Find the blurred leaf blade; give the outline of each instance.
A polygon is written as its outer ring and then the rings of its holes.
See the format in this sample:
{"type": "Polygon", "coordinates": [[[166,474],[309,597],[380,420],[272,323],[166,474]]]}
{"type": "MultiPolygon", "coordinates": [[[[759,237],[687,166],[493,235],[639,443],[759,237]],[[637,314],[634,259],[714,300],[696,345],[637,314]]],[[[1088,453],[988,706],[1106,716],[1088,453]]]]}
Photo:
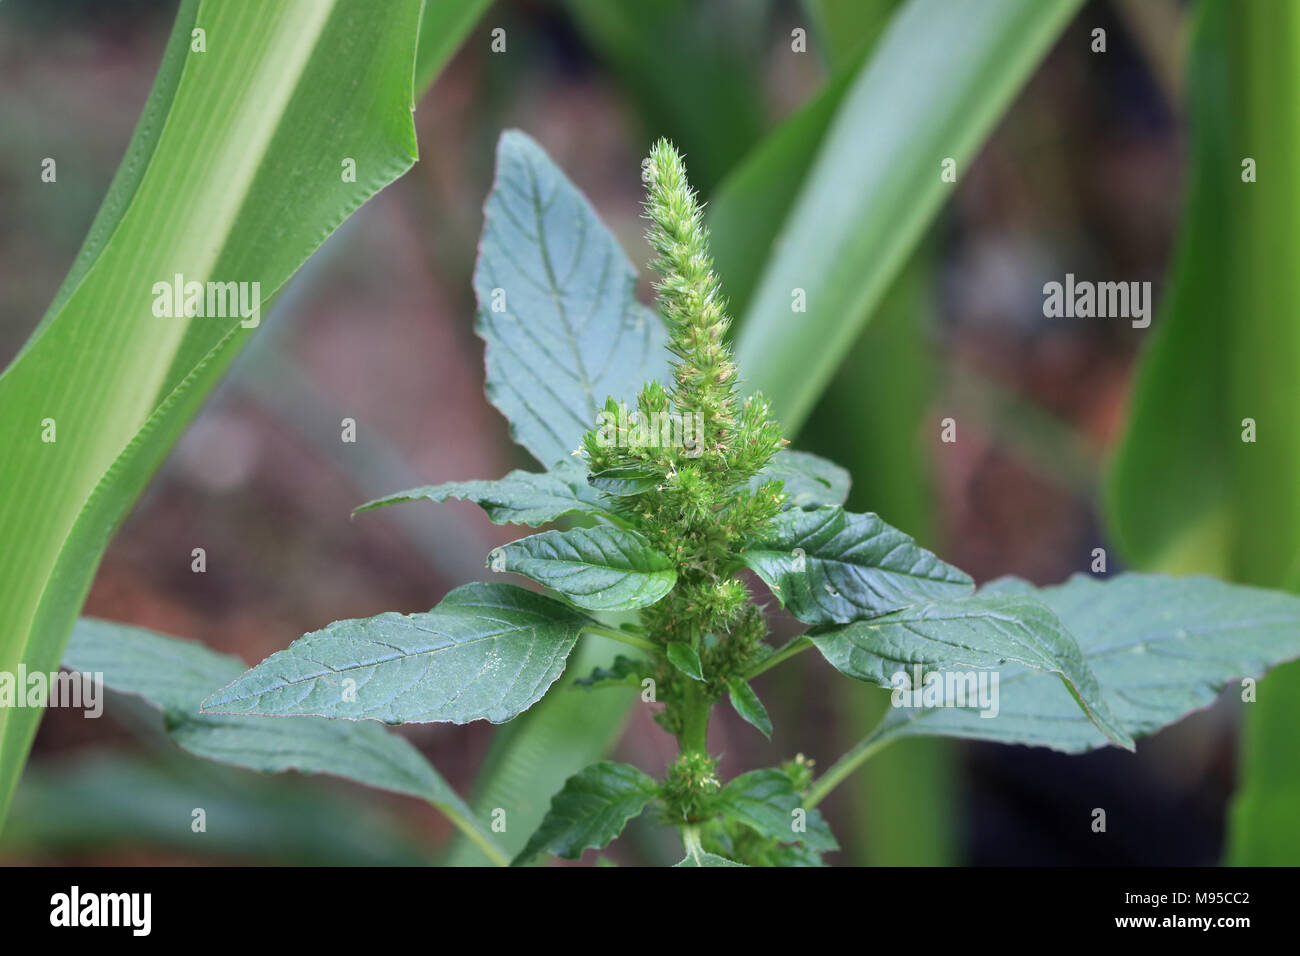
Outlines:
{"type": "Polygon", "coordinates": [[[940,179],[942,160],[954,158],[959,178],[1001,114],[1078,7],[1080,0],[1013,0],[993,6],[975,1],[910,0],[891,22],[869,61],[847,91],[749,305],[737,344],[738,363],[746,378],[773,400],[777,416],[791,433],[798,429],[864,322],[908,258],[951,187],[940,179]],[[801,288],[806,296],[806,313],[792,312],[793,294],[801,288]]]}
{"type": "MultiPolygon", "coordinates": [[[[0,604],[7,608],[0,639],[0,669],[54,670],[100,556],[114,528],[260,317],[259,305],[266,306],[306,257],[359,205],[410,167],[417,154],[410,108],[419,0],[400,0],[378,19],[359,0],[300,1],[271,5],[202,4],[183,6],[174,29],[185,55],[179,71],[174,38],[149,106],[167,112],[154,142],[154,119],[142,123],[125,163],[148,162],[137,183],[128,173],[98,221],[105,234],[89,243],[90,265],[79,260],[51,315],[0,380],[0,438],[11,451],[0,474],[0,540],[22,544],[0,548],[0,604]],[[156,286],[178,275],[190,282],[243,282],[250,307],[218,318],[158,318],[156,286]],[[198,25],[209,39],[202,53],[189,46],[190,30],[198,25]],[[54,442],[41,441],[43,422],[56,428],[54,442]],[[356,161],[355,182],[341,175],[349,159],[356,161]],[[120,216],[114,209],[134,184],[120,216]]],[[[0,713],[0,809],[7,805],[39,720],[39,710],[0,713]]]]}
{"type": "MultiPolygon", "coordinates": [[[[1297,121],[1300,81],[1293,67],[1300,52],[1300,9],[1276,0],[1246,6],[1203,0],[1195,12],[1189,80],[1193,157],[1171,282],[1136,376],[1128,425],[1107,478],[1106,519],[1126,559],[1143,568],[1210,573],[1255,585],[1300,589],[1300,386],[1300,328],[1277,307],[1300,296],[1300,275],[1293,266],[1300,255],[1300,188],[1290,174],[1300,156],[1297,121]],[[1255,441],[1245,441],[1248,418],[1258,431],[1255,441]],[[1246,179],[1247,162],[1254,166],[1253,182],[1246,179]]],[[[1241,781],[1229,819],[1228,860],[1236,864],[1300,864],[1300,833],[1283,823],[1300,787],[1300,756],[1291,744],[1300,698],[1300,666],[1292,664],[1259,684],[1257,701],[1247,705],[1241,781]]]]}

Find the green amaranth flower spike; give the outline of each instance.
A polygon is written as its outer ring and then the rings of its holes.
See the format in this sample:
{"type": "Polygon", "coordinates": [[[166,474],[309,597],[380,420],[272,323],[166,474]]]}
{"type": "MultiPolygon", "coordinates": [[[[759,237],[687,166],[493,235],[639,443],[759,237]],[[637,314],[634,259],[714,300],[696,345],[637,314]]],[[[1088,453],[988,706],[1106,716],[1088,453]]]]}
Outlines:
{"type": "MultiPolygon", "coordinates": [[[[672,389],[651,382],[640,393],[636,413],[642,423],[656,423],[669,413],[684,422],[699,422],[701,431],[692,446],[614,442],[598,428],[585,435],[583,449],[593,475],[634,476],[646,489],[618,498],[618,509],[678,566],[678,585],[665,599],[641,612],[646,631],[661,643],[683,642],[700,654],[705,681],[700,683],[665,662],[656,675],[659,699],[667,706],[656,719],[679,738],[684,751],[703,751],[709,706],[726,694],[726,680],[744,672],[757,656],[767,626],[737,574],[737,552],[779,512],[784,498],[780,480],[750,484],[784,442],[766,399],[739,397],[736,368],[726,336],[730,322],[708,250],[708,233],[679,153],[664,139],[654,145],[642,168],[647,188],[648,239],[655,252],[656,292],[674,356],[672,389]]],[[[621,411],[611,399],[605,408],[606,418],[621,411]]]]}

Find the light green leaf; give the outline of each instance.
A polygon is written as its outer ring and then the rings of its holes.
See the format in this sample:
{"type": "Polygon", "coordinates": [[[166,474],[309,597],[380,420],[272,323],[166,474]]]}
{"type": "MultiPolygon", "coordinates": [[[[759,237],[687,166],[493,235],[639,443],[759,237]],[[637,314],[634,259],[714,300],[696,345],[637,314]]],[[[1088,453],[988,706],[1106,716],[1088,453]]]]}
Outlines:
{"type": "Polygon", "coordinates": [[[745,378],[772,400],[778,417],[791,435],[802,424],[826,384],[954,186],[941,180],[941,160],[955,158],[959,182],[985,139],[1082,0],[910,0],[894,15],[865,67],[852,80],[791,211],[740,326],[736,358],[745,378]],[[805,290],[807,311],[791,321],[791,289],[805,290]]]}
{"type": "MultiPolygon", "coordinates": [[[[6,457],[0,480],[0,671],[48,671],[57,667],[99,557],[122,516],[286,281],[319,244],[365,200],[409,168],[417,153],[410,108],[419,0],[396,0],[377,18],[363,0],[290,0],[273,4],[183,3],[136,136],[80,256],[33,338],[0,378],[0,443],[6,457]],[[154,287],[179,275],[187,282],[243,282],[249,309],[223,318],[157,318],[154,287]],[[207,52],[191,54],[188,41],[196,23],[208,33],[207,52]],[[341,180],[344,158],[356,160],[356,182],[341,180]],[[42,421],[55,421],[56,442],[42,442],[42,421]],[[261,311],[252,315],[253,293],[260,293],[261,311]]],[[[38,709],[0,710],[0,813],[7,804],[41,715],[38,709]]]]}
{"type": "Polygon", "coordinates": [[[792,510],[778,515],[760,541],[749,544],[739,558],[769,585],[782,604],[801,620],[813,624],[843,623],[864,619],[922,602],[960,598],[974,588],[969,576],[916,545],[912,539],[873,514],[852,514],[834,506],[810,511],[792,510]]]}
{"type": "Polygon", "coordinates": [[[654,604],[670,592],[676,581],[676,571],[670,559],[659,552],[637,531],[603,525],[598,527],[545,532],[518,540],[494,551],[492,561],[499,555],[501,569],[523,575],[559,593],[579,607],[601,611],[630,610],[654,604]]]}
{"type": "Polygon", "coordinates": [[[702,664],[698,653],[695,648],[684,642],[669,642],[666,648],[666,655],[668,659],[676,668],[697,681],[704,681],[702,664]]]}
{"type": "Polygon", "coordinates": [[[375,724],[308,717],[283,718],[203,714],[199,710],[203,698],[239,677],[245,667],[238,658],[219,654],[201,644],[103,620],[82,617],[73,630],[63,662],[67,668],[89,674],[102,674],[105,686],[121,693],[138,696],[161,711],[168,734],[186,751],[210,760],[272,774],[291,770],[337,776],[431,802],[478,843],[504,861],[491,836],[460,797],[408,741],[375,724]]]}
{"type": "Polygon", "coordinates": [[[971,599],[911,607],[874,619],[809,633],[809,638],[832,665],[850,677],[887,687],[894,686],[893,677],[901,671],[915,687],[914,672],[919,669],[921,676],[965,669],[999,669],[999,688],[1007,674],[1005,666],[1017,664],[1060,676],[1070,695],[1054,689],[1064,701],[1072,696],[1094,724],[1114,743],[1132,750],[1133,740],[1117,720],[1072,635],[1048,606],[1031,594],[1006,594],[988,590],[971,599]]]}
{"type": "Polygon", "coordinates": [[[406,615],[387,613],[366,619],[339,621],[295,641],[207,698],[202,705],[205,713],[320,716],[392,723],[449,721],[460,724],[484,718],[496,724],[508,720],[537,702],[561,673],[587,617],[552,599],[510,585],[474,583],[455,589],[429,613],[406,615]]]}
{"type": "Polygon", "coordinates": [[[702,850],[698,850],[688,854],[683,860],[673,866],[675,867],[741,867],[745,865],[702,850]]]}
{"type": "Polygon", "coordinates": [[[819,507],[843,505],[848,496],[852,480],[847,470],[832,462],[811,453],[786,450],[780,450],[773,458],[771,463],[751,481],[752,488],[770,479],[783,480],[786,498],[782,509],[814,509],[819,507]]]}
{"type": "Polygon", "coordinates": [[[568,859],[580,858],[584,850],[603,848],[619,835],[628,821],[639,815],[658,792],[658,784],[646,774],[632,766],[603,760],[591,765],[567,780],[564,786],[552,799],[550,808],[538,829],[511,864],[516,866],[526,864],[547,851],[568,859]]]}
{"type": "Polygon", "coordinates": [[[748,683],[738,678],[727,683],[729,700],[736,712],[748,723],[770,738],[773,728],[770,717],[761,701],[748,683]]]}
{"type": "Polygon", "coordinates": [[[787,775],[778,769],[770,768],[748,772],[730,781],[718,795],[718,804],[723,814],[739,821],[763,836],[785,843],[799,843],[816,852],[838,851],[839,846],[825,821],[817,810],[803,807],[801,798],[787,775]]]}
{"type": "Polygon", "coordinates": [[[563,461],[547,472],[539,473],[516,470],[497,480],[470,480],[417,488],[373,500],[356,509],[354,514],[397,503],[419,500],[442,502],[452,498],[472,501],[482,507],[494,523],[540,526],[567,515],[589,515],[614,520],[601,497],[588,482],[585,467],[563,461]]]}
{"type": "Polygon", "coordinates": [[[663,322],[634,298],[636,270],[588,202],[535,142],[519,131],[507,131],[498,142],[496,181],[485,208],[485,223],[473,282],[478,299],[477,331],[486,343],[487,391],[490,400],[510,420],[512,437],[547,467],[569,457],[610,397],[631,403],[647,381],[664,377],[667,367],[663,322]]]}
{"type": "Polygon", "coordinates": [[[657,473],[636,465],[627,465],[608,468],[590,475],[588,481],[593,487],[608,494],[623,497],[628,497],[648,491],[656,487],[661,479],[657,473]]]}
{"type": "MultiPolygon", "coordinates": [[[[1122,730],[1131,737],[1147,736],[1212,702],[1219,691],[1240,677],[1258,677],[1280,662],[1300,656],[1300,598],[1204,577],[1175,578],[1162,575],[1126,574],[1099,580],[1078,574],[1063,585],[1039,589],[1014,579],[1001,579],[982,590],[981,595],[1031,594],[1051,609],[1074,637],[1122,730]]],[[[1080,752],[1102,746],[1108,741],[1059,689],[1054,678],[1045,672],[1010,664],[1001,669],[999,714],[983,719],[974,708],[893,709],[874,736],[881,739],[928,734],[1044,746],[1067,752],[1080,752]]]]}

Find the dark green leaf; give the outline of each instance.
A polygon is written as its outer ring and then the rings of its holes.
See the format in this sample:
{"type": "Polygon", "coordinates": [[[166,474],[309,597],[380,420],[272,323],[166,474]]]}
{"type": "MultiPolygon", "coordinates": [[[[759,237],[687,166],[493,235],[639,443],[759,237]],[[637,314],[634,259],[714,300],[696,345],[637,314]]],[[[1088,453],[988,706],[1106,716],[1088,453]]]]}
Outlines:
{"type": "Polygon", "coordinates": [[[644,675],[650,673],[651,667],[647,661],[631,659],[623,655],[618,655],[609,668],[597,667],[586,677],[576,679],[572,685],[589,690],[612,686],[622,686],[639,687],[644,675]]]}
{"type": "Polygon", "coordinates": [[[666,655],[669,661],[678,669],[687,675],[698,681],[704,681],[703,668],[698,652],[688,644],[681,642],[670,642],[666,649],[666,655]]]}
{"type": "Polygon", "coordinates": [[[485,208],[485,223],[473,282],[478,300],[477,331],[486,343],[487,394],[511,423],[511,435],[546,467],[567,458],[579,445],[583,433],[592,428],[607,396],[632,403],[645,382],[666,374],[665,332],[658,317],[634,299],[635,269],[588,202],[535,142],[519,131],[507,131],[499,140],[495,183],[485,208]]]}
{"type": "Polygon", "coordinates": [[[156,634],[142,629],[91,618],[81,618],[74,629],[64,659],[65,668],[102,676],[107,688],[140,697],[162,712],[166,729],[180,747],[200,757],[265,773],[293,770],[334,775],[432,802],[459,826],[472,830],[476,842],[490,847],[494,841],[470,809],[408,741],[375,724],[304,717],[285,718],[200,714],[200,702],[217,688],[238,678],[245,668],[240,659],[216,653],[200,643],[156,634]]]}
{"type": "MultiPolygon", "coordinates": [[[[985,592],[975,598],[908,608],[875,619],[810,633],[810,639],[833,666],[850,677],[888,687],[901,671],[916,688],[914,673],[949,672],[965,668],[998,669],[999,706],[1005,665],[1019,664],[1060,676],[1070,693],[1066,695],[1057,684],[1056,693],[1068,703],[1071,695],[1101,731],[1116,744],[1132,750],[1133,740],[1117,720],[1073,637],[1049,607],[1031,594],[1004,594],[985,592]]],[[[968,711],[979,714],[979,706],[968,711]]]]}
{"type": "Polygon", "coordinates": [[[852,514],[834,506],[810,511],[793,510],[779,514],[761,540],[748,545],[739,557],[771,587],[780,602],[802,621],[814,624],[844,623],[868,618],[923,602],[957,598],[969,593],[974,584],[964,572],[945,563],[874,514],[852,514]]]}
{"type": "Polygon", "coordinates": [[[204,701],[204,712],[283,716],[309,714],[353,720],[379,720],[390,723],[445,721],[464,723],[482,718],[498,724],[525,710],[542,697],[561,672],[587,617],[554,600],[510,585],[475,583],[456,588],[431,612],[409,615],[386,613],[372,618],[340,621],[295,641],[204,701]]]}
{"type": "Polygon", "coordinates": [[[640,532],[606,525],[597,527],[545,532],[518,540],[494,551],[490,561],[494,569],[514,572],[530,578],[561,594],[571,602],[586,609],[609,611],[634,609],[654,604],[670,591],[676,582],[676,571],[671,561],[653,548],[640,532]]]}
{"type": "Polygon", "coordinates": [[[783,509],[810,509],[826,506],[842,505],[847,498],[852,483],[848,471],[832,462],[811,453],[786,450],[781,450],[774,456],[771,463],[750,483],[752,487],[771,479],[783,480],[786,498],[783,509]]]}
{"type": "MultiPolygon", "coordinates": [[[[1132,737],[1146,736],[1211,703],[1216,693],[1239,678],[1257,677],[1279,662],[1300,656],[1300,598],[1204,577],[1177,578],[1161,575],[1127,574],[1100,580],[1078,575],[1062,585],[1036,590],[1022,580],[1002,579],[986,587],[980,594],[1031,593],[1053,610],[1074,636],[1122,728],[1132,737]]],[[[1044,672],[1012,664],[1002,669],[1000,684],[1001,704],[997,718],[982,718],[972,708],[894,709],[874,736],[882,738],[932,734],[1044,746],[1067,752],[1079,752],[1105,745],[1106,740],[1044,672]]]]}
{"type": "Polygon", "coordinates": [[[353,513],[358,513],[397,503],[424,499],[440,503],[451,498],[468,500],[480,505],[494,523],[540,526],[572,513],[612,518],[601,497],[588,482],[585,468],[571,462],[561,462],[548,472],[538,473],[516,470],[497,480],[472,480],[420,487],[367,502],[353,513]]]}
{"type": "Polygon", "coordinates": [[[814,851],[825,852],[838,850],[839,846],[825,821],[817,810],[805,808],[789,777],[779,769],[762,769],[743,774],[729,782],[717,796],[722,813],[745,824],[763,836],[785,843],[799,843],[814,851]]]}
{"type": "Polygon", "coordinates": [[[770,718],[763,704],[748,683],[738,678],[727,683],[729,699],[736,712],[748,723],[770,738],[773,728],[770,718]]]}
{"type": "Polygon", "coordinates": [[[621,833],[627,821],[639,815],[658,792],[658,783],[635,767],[603,760],[591,765],[567,780],[563,788],[552,799],[550,808],[538,829],[511,864],[522,865],[547,852],[575,860],[587,849],[604,847],[621,833]]]}

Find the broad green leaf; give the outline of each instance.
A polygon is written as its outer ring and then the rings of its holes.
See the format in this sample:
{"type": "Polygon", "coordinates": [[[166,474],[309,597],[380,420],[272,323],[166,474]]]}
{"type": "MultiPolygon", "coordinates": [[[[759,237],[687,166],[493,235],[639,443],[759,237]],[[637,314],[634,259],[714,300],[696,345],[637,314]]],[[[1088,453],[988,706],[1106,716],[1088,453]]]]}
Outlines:
{"type": "MultiPolygon", "coordinates": [[[[97,563],[114,529],[262,314],[221,318],[156,318],[154,286],[182,275],[187,282],[242,282],[249,295],[259,292],[262,312],[309,254],[357,207],[407,169],[416,157],[416,142],[410,113],[419,0],[396,0],[377,18],[362,0],[290,0],[273,4],[183,3],[139,128],[86,245],[34,337],[0,378],[0,443],[6,457],[0,478],[0,670],[50,671],[57,666],[97,563]],[[190,33],[197,24],[207,32],[207,51],[190,53],[190,33]],[[356,160],[355,183],[341,179],[344,159],[356,160]],[[55,421],[56,442],[42,442],[42,421],[55,421]]],[[[0,710],[0,812],[6,807],[39,720],[39,709],[0,710]]]]}
{"type": "Polygon", "coordinates": [[[786,498],[782,509],[813,509],[825,506],[836,506],[844,504],[850,490],[851,478],[848,471],[832,462],[811,453],[786,450],[777,452],[770,464],[750,482],[753,487],[767,480],[778,479],[783,481],[786,498]]]}
{"type": "Polygon", "coordinates": [[[550,808],[539,827],[511,865],[523,865],[548,852],[565,858],[578,859],[586,849],[601,849],[620,834],[628,821],[639,815],[658,792],[658,783],[633,766],[601,760],[568,779],[562,789],[552,798],[550,808]]]}
{"type": "Polygon", "coordinates": [[[834,506],[810,511],[785,511],[774,520],[762,539],[748,545],[739,558],[767,583],[782,604],[801,620],[813,624],[842,623],[872,617],[915,604],[963,597],[974,588],[968,575],[916,545],[911,538],[888,525],[875,514],[852,514],[834,506]]]}
{"type": "Polygon", "coordinates": [[[643,493],[656,487],[662,478],[656,473],[637,465],[615,466],[592,474],[587,478],[591,486],[608,494],[620,497],[627,497],[643,493]]]}
{"type": "MultiPolygon", "coordinates": [[[[1037,590],[1017,579],[999,579],[980,592],[989,596],[1031,595],[1051,609],[1074,638],[1122,730],[1131,738],[1146,736],[1213,702],[1218,692],[1239,678],[1258,677],[1279,662],[1300,657],[1300,598],[1205,577],[1182,578],[1132,573],[1099,580],[1078,574],[1062,585],[1037,590]]],[[[1053,675],[1010,663],[1000,668],[1000,706],[996,717],[980,718],[978,708],[894,709],[873,736],[880,739],[929,734],[1044,746],[1067,752],[1080,752],[1105,745],[1108,741],[1061,691],[1053,675]]]]}
{"type": "Polygon", "coordinates": [[[816,809],[804,808],[800,796],[787,775],[778,769],[762,769],[743,774],[729,782],[718,795],[718,805],[722,813],[741,822],[761,835],[785,843],[799,843],[818,853],[838,850],[839,846],[822,816],[816,809]]]}
{"type": "Polygon", "coordinates": [[[899,3],[895,0],[804,0],[803,4],[815,24],[818,45],[822,49],[831,68],[838,72],[856,63],[885,27],[899,3]]]}
{"type": "Polygon", "coordinates": [[[684,642],[670,642],[667,646],[665,652],[668,659],[676,668],[695,680],[704,681],[704,677],[702,665],[699,655],[695,648],[684,642]]]}
{"type": "Polygon", "coordinates": [[[523,575],[557,592],[580,608],[601,611],[630,610],[654,604],[670,592],[676,581],[676,571],[670,559],[653,548],[640,532],[606,525],[591,528],[576,528],[566,531],[550,531],[520,539],[495,550],[491,559],[493,567],[523,575]]]}
{"type": "Polygon", "coordinates": [[[442,502],[452,498],[472,501],[480,506],[494,523],[540,526],[567,515],[590,515],[612,520],[613,516],[605,506],[601,497],[588,483],[586,468],[566,461],[547,472],[538,473],[516,470],[497,480],[470,480],[417,488],[371,501],[356,509],[357,513],[397,503],[419,500],[442,502]]]}
{"type": "Polygon", "coordinates": [[[268,773],[296,770],[306,773],[325,773],[431,802],[484,847],[494,848],[494,840],[456,793],[408,741],[375,724],[308,717],[283,718],[203,714],[199,710],[201,702],[216,689],[237,679],[245,667],[238,658],[219,654],[201,644],[103,620],[82,617],[73,630],[63,662],[67,668],[89,674],[102,674],[105,686],[121,693],[138,696],[161,711],[168,734],[186,751],[209,760],[268,773]]]}
{"type": "Polygon", "coordinates": [[[744,865],[702,850],[689,853],[682,861],[674,865],[674,867],[743,867],[744,865]]]}
{"type": "Polygon", "coordinates": [[[727,683],[729,700],[736,712],[748,723],[770,738],[773,730],[773,725],[764,705],[748,683],[738,678],[727,683]]]}
{"type": "MultiPolygon", "coordinates": [[[[997,669],[1000,690],[1009,676],[1004,667],[1017,664],[1059,676],[1070,693],[1054,688],[1063,701],[1077,702],[1087,716],[1112,742],[1132,750],[1133,740],[1117,719],[1069,630],[1046,603],[1027,593],[1001,593],[987,590],[975,598],[913,607],[866,621],[810,632],[809,638],[828,661],[845,675],[886,687],[894,686],[894,676],[902,672],[916,689],[921,686],[913,677],[918,670],[922,678],[933,672],[944,674],[969,668],[997,669]]],[[[967,708],[966,713],[980,713],[977,706],[967,708]]],[[[997,718],[980,718],[992,724],[997,718]]]]}
{"type": "Polygon", "coordinates": [[[372,618],[340,621],[304,636],[211,695],[202,704],[207,714],[310,715],[391,723],[448,721],[460,724],[482,719],[501,724],[538,701],[560,674],[587,617],[552,599],[510,585],[474,583],[455,589],[429,613],[406,615],[389,612],[372,618]]]}
{"type": "Polygon", "coordinates": [[[854,78],[817,153],[739,329],[736,357],[746,379],[770,398],[789,434],[797,430],[871,312],[954,187],[939,178],[942,159],[955,158],[959,182],[983,141],[1080,4],[1080,0],[1007,0],[992,5],[982,0],[909,0],[892,19],[865,68],[854,78]],[[791,289],[805,290],[806,312],[791,318],[791,289]]]}
{"type": "Polygon", "coordinates": [[[644,675],[651,673],[652,668],[647,661],[628,658],[620,653],[609,667],[595,667],[588,676],[573,680],[573,687],[589,690],[615,686],[639,687],[644,675]]]}
{"type": "Polygon", "coordinates": [[[582,194],[534,141],[519,131],[507,131],[498,142],[496,180],[485,207],[485,223],[473,281],[478,301],[477,331],[486,343],[487,394],[509,421],[512,437],[546,467],[569,458],[609,397],[632,403],[645,382],[666,375],[665,333],[659,317],[634,299],[636,272],[628,258],[582,194]]]}

